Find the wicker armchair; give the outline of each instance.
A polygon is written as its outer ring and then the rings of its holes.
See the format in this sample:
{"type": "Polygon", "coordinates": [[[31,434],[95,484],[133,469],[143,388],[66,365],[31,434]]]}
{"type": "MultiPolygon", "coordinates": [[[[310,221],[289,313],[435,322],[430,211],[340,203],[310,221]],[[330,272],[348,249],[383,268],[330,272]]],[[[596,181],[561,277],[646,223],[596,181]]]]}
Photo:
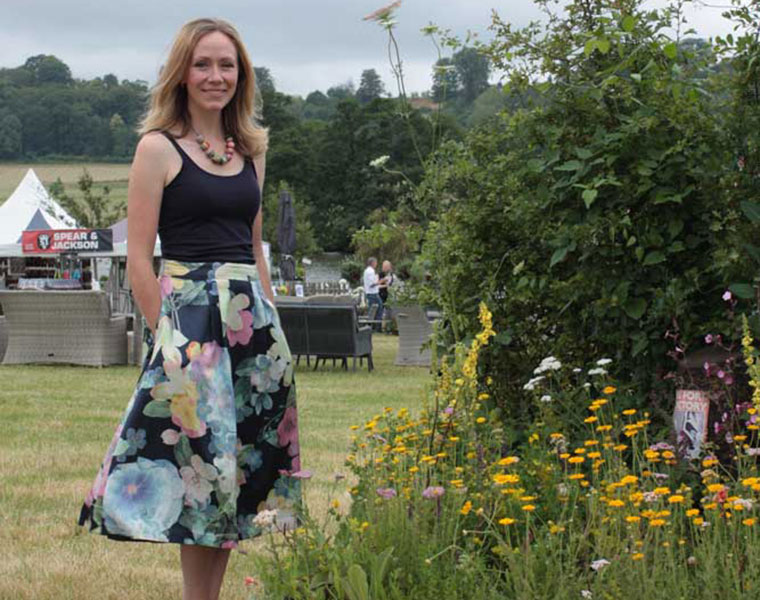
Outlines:
{"type": "Polygon", "coordinates": [[[4,356],[7,347],[8,337],[6,320],[4,316],[0,316],[0,363],[4,356]]]}
{"type": "Polygon", "coordinates": [[[0,301],[5,317],[8,339],[3,364],[49,363],[65,363],[98,366],[113,364],[127,364],[127,321],[124,315],[112,316],[106,293],[98,291],[16,291],[0,290],[0,301]]]}
{"type": "Polygon", "coordinates": [[[430,338],[433,331],[424,309],[420,306],[396,306],[393,311],[393,315],[397,323],[399,335],[399,346],[394,364],[401,366],[431,366],[431,348],[423,348],[430,338]]]}

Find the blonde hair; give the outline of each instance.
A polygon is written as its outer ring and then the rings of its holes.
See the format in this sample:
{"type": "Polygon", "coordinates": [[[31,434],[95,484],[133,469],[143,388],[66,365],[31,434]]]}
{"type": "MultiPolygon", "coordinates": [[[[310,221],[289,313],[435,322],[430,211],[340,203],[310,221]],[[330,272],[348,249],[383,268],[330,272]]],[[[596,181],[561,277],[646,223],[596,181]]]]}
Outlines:
{"type": "Polygon", "coordinates": [[[157,82],[151,91],[149,108],[138,129],[140,136],[152,131],[166,131],[180,125],[182,137],[191,130],[186,87],[180,84],[185,76],[198,41],[207,34],[218,31],[229,37],[237,49],[238,80],[235,92],[231,100],[222,110],[222,123],[225,134],[233,136],[236,142],[236,148],[245,156],[253,157],[265,153],[268,145],[268,130],[260,125],[261,106],[254,73],[249,56],[236,29],[228,22],[222,19],[200,18],[188,22],[181,28],[174,41],[167,60],[161,69],[157,82]]]}

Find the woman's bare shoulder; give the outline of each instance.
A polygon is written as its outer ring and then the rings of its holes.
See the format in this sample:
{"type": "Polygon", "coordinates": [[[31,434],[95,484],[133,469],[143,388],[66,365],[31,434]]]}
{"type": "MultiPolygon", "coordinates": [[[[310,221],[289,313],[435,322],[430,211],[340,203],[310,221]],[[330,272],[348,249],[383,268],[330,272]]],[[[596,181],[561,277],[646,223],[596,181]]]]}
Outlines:
{"type": "Polygon", "coordinates": [[[172,146],[164,134],[158,131],[152,131],[143,135],[138,142],[136,149],[136,153],[146,158],[153,159],[169,156],[172,146]]]}

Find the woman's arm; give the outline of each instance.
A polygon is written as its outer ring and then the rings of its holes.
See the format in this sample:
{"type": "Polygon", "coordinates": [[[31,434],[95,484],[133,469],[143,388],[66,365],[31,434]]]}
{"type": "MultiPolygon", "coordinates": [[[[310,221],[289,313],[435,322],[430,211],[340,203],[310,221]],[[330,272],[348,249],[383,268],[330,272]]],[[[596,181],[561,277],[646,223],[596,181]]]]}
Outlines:
{"type": "Polygon", "coordinates": [[[136,149],[129,176],[127,210],[128,215],[127,254],[127,271],[134,298],[150,329],[154,334],[160,312],[161,299],[159,285],[153,269],[153,256],[158,224],[161,201],[167,170],[166,141],[161,134],[148,134],[141,139],[136,149]]]}
{"type": "Polygon", "coordinates": [[[254,158],[254,160],[261,196],[261,203],[252,228],[252,240],[253,252],[257,267],[260,281],[264,294],[269,301],[274,305],[274,299],[269,271],[263,249],[262,238],[262,227],[263,197],[264,199],[263,189],[265,173],[265,155],[254,158]]]}

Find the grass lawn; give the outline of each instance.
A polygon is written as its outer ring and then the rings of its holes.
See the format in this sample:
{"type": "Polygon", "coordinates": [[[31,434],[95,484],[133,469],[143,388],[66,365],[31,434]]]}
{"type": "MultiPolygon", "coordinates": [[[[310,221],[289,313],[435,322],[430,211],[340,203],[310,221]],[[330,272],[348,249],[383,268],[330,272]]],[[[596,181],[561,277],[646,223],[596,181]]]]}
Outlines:
{"type": "MultiPolygon", "coordinates": [[[[29,366],[0,366],[0,545],[4,553],[0,565],[0,600],[179,599],[181,583],[177,545],[115,542],[98,535],[89,535],[76,526],[80,505],[92,481],[139,374],[135,367],[102,368],[29,366]]],[[[303,469],[314,471],[314,478],[306,484],[306,500],[313,513],[324,514],[330,499],[348,500],[345,482],[334,486],[334,473],[345,473],[343,462],[352,424],[360,424],[385,407],[421,407],[430,378],[426,369],[392,366],[398,337],[375,335],[375,372],[322,368],[316,373],[303,364],[296,370],[303,469]]],[[[247,599],[243,577],[252,574],[249,557],[233,551],[222,599],[247,599]]],[[[256,553],[263,540],[243,542],[242,549],[256,553]]]]}
{"type": "Polygon", "coordinates": [[[59,177],[64,184],[67,193],[74,197],[79,197],[80,193],[77,187],[78,180],[86,168],[94,180],[93,193],[100,194],[104,185],[108,185],[110,189],[109,198],[113,201],[122,201],[126,203],[127,191],[127,180],[130,164],[112,163],[72,163],[68,164],[54,163],[0,163],[0,205],[4,202],[15,189],[29,168],[33,168],[37,175],[45,186],[49,187],[59,177]]]}

